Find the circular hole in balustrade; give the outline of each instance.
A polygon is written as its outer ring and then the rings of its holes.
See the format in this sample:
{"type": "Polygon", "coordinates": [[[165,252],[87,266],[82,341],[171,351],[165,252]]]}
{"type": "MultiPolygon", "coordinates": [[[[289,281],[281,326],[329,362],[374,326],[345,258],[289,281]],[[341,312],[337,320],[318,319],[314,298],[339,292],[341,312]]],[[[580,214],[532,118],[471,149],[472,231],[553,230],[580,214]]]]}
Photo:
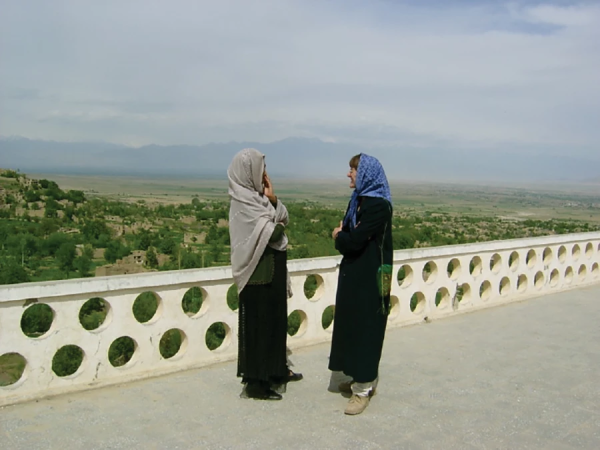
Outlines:
{"type": "Polygon", "coordinates": [[[137,344],[130,336],[121,336],[113,341],[110,346],[108,352],[108,358],[111,365],[115,367],[120,367],[126,365],[132,358],[137,348],[137,344]]]}
{"type": "Polygon", "coordinates": [[[287,329],[288,335],[293,336],[301,336],[304,332],[306,328],[307,322],[307,316],[303,311],[299,310],[294,310],[288,317],[288,325],[287,329]]]}
{"type": "Polygon", "coordinates": [[[514,251],[510,254],[509,259],[509,267],[512,271],[516,271],[518,269],[519,263],[519,255],[517,251],[514,251]]]}
{"type": "Polygon", "coordinates": [[[480,257],[476,256],[471,259],[469,266],[469,270],[470,274],[474,277],[476,277],[482,273],[482,261],[480,257]]]}
{"type": "Polygon", "coordinates": [[[565,275],[564,279],[566,284],[571,284],[574,274],[572,267],[568,266],[565,271],[565,275]]]}
{"type": "Polygon", "coordinates": [[[7,353],[0,356],[0,387],[12,385],[19,381],[23,375],[27,362],[25,358],[18,353],[7,353]]]}
{"type": "Polygon", "coordinates": [[[83,350],[79,347],[75,345],[67,345],[60,348],[55,354],[52,360],[52,370],[57,376],[62,377],[72,375],[77,372],[83,362],[84,354],[83,350]]]}
{"type": "Polygon", "coordinates": [[[425,264],[422,273],[423,282],[424,281],[429,284],[432,283],[436,279],[437,275],[437,265],[432,261],[430,261],[425,264]]]}
{"type": "Polygon", "coordinates": [[[577,260],[579,257],[581,252],[580,247],[578,244],[575,244],[572,248],[572,254],[573,260],[577,260]]]}
{"type": "Polygon", "coordinates": [[[194,286],[186,291],[182,299],[181,307],[184,313],[190,317],[197,315],[200,312],[204,302],[205,294],[200,287],[194,286]]]}
{"type": "Polygon", "coordinates": [[[458,307],[459,304],[464,301],[469,301],[471,298],[471,288],[469,284],[468,283],[464,283],[462,284],[457,286],[455,294],[455,307],[458,307]]]}
{"type": "Polygon", "coordinates": [[[419,314],[423,312],[425,308],[425,297],[423,293],[421,292],[416,292],[411,296],[410,307],[411,311],[415,314],[419,314]]]}
{"type": "Polygon", "coordinates": [[[599,264],[598,263],[594,263],[592,266],[592,267],[591,271],[594,278],[597,278],[600,274],[599,264]]]}
{"type": "Polygon", "coordinates": [[[534,281],[534,285],[537,289],[541,289],[543,287],[545,279],[544,276],[543,272],[539,271],[535,274],[534,281]]]}
{"type": "Polygon", "coordinates": [[[205,337],[205,341],[206,345],[209,350],[213,351],[221,347],[229,336],[230,334],[230,329],[228,325],[222,322],[216,322],[211,325],[207,330],[205,337]]]}
{"type": "Polygon", "coordinates": [[[390,311],[388,317],[389,321],[394,319],[399,315],[400,309],[400,303],[398,297],[394,295],[390,295],[390,311]]]}
{"type": "Polygon", "coordinates": [[[332,323],[333,323],[335,310],[335,306],[334,305],[330,305],[326,308],[325,308],[322,314],[322,326],[324,330],[326,330],[330,328],[332,323]]]}
{"type": "Polygon", "coordinates": [[[304,293],[307,299],[312,301],[316,301],[321,298],[324,285],[323,278],[319,275],[315,274],[311,274],[306,277],[304,284],[304,293]]]}
{"type": "Polygon", "coordinates": [[[588,243],[585,248],[585,254],[588,259],[591,259],[593,255],[593,247],[592,243],[588,243]]]}
{"type": "Polygon", "coordinates": [[[507,277],[503,277],[500,282],[499,287],[499,292],[501,296],[505,296],[509,294],[510,290],[510,279],[507,277]]]}
{"type": "Polygon", "coordinates": [[[490,269],[492,273],[496,274],[500,271],[501,267],[501,261],[502,263],[501,257],[500,255],[496,253],[491,257],[490,262],[490,269]]]}
{"type": "Polygon", "coordinates": [[[579,266],[578,273],[578,277],[579,281],[584,281],[587,275],[587,269],[585,265],[583,264],[579,266]]]}
{"type": "Polygon", "coordinates": [[[27,308],[22,315],[21,320],[21,329],[25,335],[31,338],[39,338],[48,332],[52,325],[54,317],[54,311],[46,304],[40,303],[36,303],[27,308]]]}
{"type": "Polygon", "coordinates": [[[517,291],[520,293],[524,293],[527,289],[527,284],[528,280],[526,274],[522,274],[518,277],[517,282],[517,291]]]}
{"type": "Polygon", "coordinates": [[[553,269],[550,275],[550,286],[553,287],[554,287],[558,285],[560,275],[558,270],[557,269],[553,269]]]}
{"type": "Polygon", "coordinates": [[[171,329],[164,333],[160,340],[159,346],[159,350],[162,357],[166,359],[169,359],[180,353],[184,352],[187,342],[187,338],[185,334],[182,330],[178,329],[171,329]]]}
{"type": "Polygon", "coordinates": [[[227,294],[227,303],[229,308],[233,311],[237,311],[239,307],[239,297],[237,288],[238,287],[234,284],[229,287],[227,294]]]}
{"type": "Polygon", "coordinates": [[[110,304],[103,299],[98,297],[94,297],[85,302],[81,308],[79,314],[79,320],[83,328],[89,331],[97,330],[102,325],[103,325],[110,310],[110,304]]]}
{"type": "Polygon", "coordinates": [[[460,261],[456,258],[455,258],[451,260],[450,260],[447,267],[447,273],[449,278],[453,280],[455,280],[459,277],[461,269],[460,261]]]}
{"type": "Polygon", "coordinates": [[[436,292],[435,303],[437,308],[439,309],[443,309],[447,308],[450,303],[450,295],[448,289],[444,287],[442,287],[436,292]]]}
{"type": "Polygon", "coordinates": [[[531,249],[533,250],[529,250],[526,256],[526,263],[529,268],[533,268],[535,265],[537,261],[537,256],[535,250],[531,249]]]}
{"type": "Polygon", "coordinates": [[[542,257],[543,257],[543,262],[546,266],[550,264],[553,256],[552,251],[549,247],[548,247],[544,249],[542,257]]]}
{"type": "Polygon", "coordinates": [[[403,288],[408,287],[412,283],[413,277],[413,272],[412,268],[408,265],[402,265],[399,269],[397,275],[398,285],[403,288]]]}
{"type": "Polygon", "coordinates": [[[158,295],[151,291],[147,291],[140,294],[135,300],[132,308],[133,314],[137,321],[141,323],[147,323],[156,316],[159,306],[159,302],[158,295]]]}
{"type": "Polygon", "coordinates": [[[489,299],[491,295],[492,288],[490,282],[486,280],[482,283],[481,283],[479,291],[480,297],[483,301],[485,301],[489,299]]]}
{"type": "Polygon", "coordinates": [[[558,250],[558,258],[560,263],[564,263],[566,259],[567,253],[566,247],[563,245],[561,245],[558,250]]]}

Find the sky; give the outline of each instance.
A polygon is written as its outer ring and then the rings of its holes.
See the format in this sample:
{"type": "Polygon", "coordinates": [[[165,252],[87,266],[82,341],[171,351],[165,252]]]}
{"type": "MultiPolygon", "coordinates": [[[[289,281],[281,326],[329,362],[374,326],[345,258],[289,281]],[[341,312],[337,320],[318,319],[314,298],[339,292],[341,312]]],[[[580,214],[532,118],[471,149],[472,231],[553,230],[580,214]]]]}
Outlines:
{"type": "Polygon", "coordinates": [[[522,151],[537,154],[573,155],[600,159],[600,1],[540,1],[248,0],[91,0],[0,0],[0,135],[63,141],[104,141],[135,146],[153,143],[202,145],[211,142],[249,141],[270,142],[294,136],[365,147],[463,149],[484,152],[522,151]]]}

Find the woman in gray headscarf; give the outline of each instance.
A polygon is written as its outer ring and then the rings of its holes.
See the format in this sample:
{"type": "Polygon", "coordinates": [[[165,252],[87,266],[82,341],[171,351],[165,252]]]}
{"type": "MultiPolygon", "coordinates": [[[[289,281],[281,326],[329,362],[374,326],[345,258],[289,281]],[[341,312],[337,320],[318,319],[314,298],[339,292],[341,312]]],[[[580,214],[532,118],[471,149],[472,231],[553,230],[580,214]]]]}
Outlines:
{"type": "Polygon", "coordinates": [[[289,381],[299,381],[303,375],[293,373],[287,366],[286,350],[287,328],[287,299],[291,294],[287,269],[287,238],[284,231],[288,221],[288,212],[284,205],[277,199],[266,171],[265,156],[256,149],[244,149],[236,154],[228,169],[230,204],[229,224],[231,247],[231,257],[233,277],[239,294],[238,365],[238,375],[246,385],[242,397],[269,400],[281,400],[281,396],[273,388],[289,381]]]}

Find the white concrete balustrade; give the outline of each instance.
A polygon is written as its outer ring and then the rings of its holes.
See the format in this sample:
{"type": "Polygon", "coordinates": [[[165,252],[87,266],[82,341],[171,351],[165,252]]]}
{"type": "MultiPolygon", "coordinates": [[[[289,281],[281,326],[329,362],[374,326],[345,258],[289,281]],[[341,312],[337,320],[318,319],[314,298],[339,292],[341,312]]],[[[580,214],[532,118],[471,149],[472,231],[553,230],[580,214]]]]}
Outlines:
{"type": "MultiPolygon", "coordinates": [[[[12,384],[0,387],[0,406],[47,396],[156,376],[233,359],[237,351],[237,313],[228,306],[226,299],[232,281],[230,267],[223,267],[38,283],[30,283],[0,287],[0,356],[20,354],[27,364],[20,379],[12,384]],[[39,337],[28,337],[21,329],[22,318],[27,309],[41,303],[52,309],[53,318],[51,328],[39,337]],[[72,375],[60,377],[52,371],[52,358],[63,346],[78,346],[83,354],[82,363],[72,375]],[[91,298],[102,298],[109,308],[103,323],[95,330],[85,330],[79,320],[81,307],[91,298]],[[130,337],[135,344],[135,353],[126,364],[116,367],[108,360],[109,348],[120,337],[130,337]],[[159,303],[154,317],[142,324],[133,315],[134,302],[142,292],[153,292],[159,303]],[[160,354],[160,342],[167,331],[180,330],[183,340],[180,349],[173,357],[165,358],[160,354]],[[193,287],[201,288],[203,296],[202,308],[194,315],[186,314],[182,307],[182,300],[186,292],[193,287]],[[227,334],[222,344],[211,352],[206,344],[206,333],[211,324],[224,323],[227,334]]],[[[596,232],[397,251],[394,255],[392,303],[388,326],[403,326],[497,305],[600,282],[600,233],[596,232]]],[[[287,340],[292,349],[330,340],[332,326],[323,329],[322,318],[325,309],[335,303],[339,257],[293,260],[288,263],[294,295],[288,302],[288,312],[299,311],[302,323],[296,335],[287,340]],[[318,282],[317,292],[310,300],[304,295],[304,284],[308,275],[316,275],[318,282]]]]}

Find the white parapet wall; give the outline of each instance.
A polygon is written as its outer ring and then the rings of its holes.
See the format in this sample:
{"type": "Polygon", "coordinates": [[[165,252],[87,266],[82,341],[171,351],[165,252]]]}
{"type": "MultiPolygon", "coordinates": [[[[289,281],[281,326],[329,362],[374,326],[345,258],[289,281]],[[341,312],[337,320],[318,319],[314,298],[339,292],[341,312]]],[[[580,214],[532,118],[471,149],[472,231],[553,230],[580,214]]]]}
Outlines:
{"type": "MultiPolygon", "coordinates": [[[[233,282],[230,267],[221,267],[107,277],[0,286],[0,355],[20,355],[26,363],[19,381],[0,387],[0,406],[18,402],[157,376],[237,358],[238,311],[231,310],[226,301],[227,293],[233,282]],[[53,316],[51,327],[38,337],[28,337],[20,326],[27,308],[42,304],[49,306],[53,316]],[[78,346],[84,357],[78,369],[69,376],[57,376],[52,369],[53,356],[64,346],[78,346]],[[97,329],[88,331],[79,322],[81,307],[92,298],[103,298],[107,309],[106,319],[97,329]],[[108,360],[109,349],[116,340],[124,336],[132,338],[136,350],[126,364],[116,367],[108,360]],[[154,317],[142,324],[133,315],[134,302],[142,292],[153,292],[159,302],[154,317]],[[161,355],[159,344],[166,331],[180,330],[183,341],[178,353],[168,359],[161,355]],[[182,309],[182,300],[186,292],[195,286],[202,291],[203,301],[199,311],[191,316],[182,309]],[[222,322],[227,333],[220,347],[210,351],[206,343],[206,333],[211,324],[222,322]]],[[[403,326],[441,318],[600,282],[600,233],[596,232],[395,251],[391,308],[389,327],[403,326]]],[[[339,256],[289,261],[288,265],[294,294],[288,302],[288,313],[298,310],[303,321],[296,335],[287,340],[291,349],[329,341],[333,326],[323,329],[322,317],[326,308],[335,304],[339,256]],[[309,300],[304,293],[304,284],[308,275],[316,275],[317,292],[309,300]]]]}

